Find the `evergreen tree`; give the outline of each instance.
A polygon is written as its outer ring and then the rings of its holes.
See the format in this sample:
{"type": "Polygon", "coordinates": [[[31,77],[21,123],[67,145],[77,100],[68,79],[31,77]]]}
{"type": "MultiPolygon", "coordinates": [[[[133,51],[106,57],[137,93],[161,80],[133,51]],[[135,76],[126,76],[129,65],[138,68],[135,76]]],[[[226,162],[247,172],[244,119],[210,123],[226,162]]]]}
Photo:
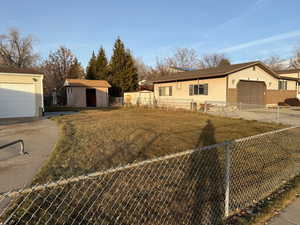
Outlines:
{"type": "Polygon", "coordinates": [[[230,60],[226,58],[223,58],[223,60],[222,58],[218,64],[218,67],[227,66],[231,65],[230,60]]]}
{"type": "Polygon", "coordinates": [[[101,80],[108,80],[108,61],[106,57],[105,50],[101,47],[98,53],[96,61],[96,79],[101,80]]]}
{"type": "Polygon", "coordinates": [[[81,65],[81,64],[76,57],[75,58],[72,63],[69,70],[68,78],[79,79],[84,77],[84,70],[81,65]]]}
{"type": "Polygon", "coordinates": [[[96,57],[94,53],[93,51],[92,56],[87,67],[86,74],[86,79],[93,80],[95,80],[97,77],[97,72],[96,61],[97,63],[96,57]]]}
{"type": "Polygon", "coordinates": [[[110,63],[111,84],[112,84],[111,94],[114,96],[122,96],[124,92],[129,91],[133,91],[137,89],[138,83],[137,69],[136,68],[132,57],[129,51],[126,51],[123,42],[118,38],[115,43],[114,45],[113,54],[110,63]]]}
{"type": "Polygon", "coordinates": [[[137,69],[135,65],[134,60],[129,50],[127,50],[126,53],[126,73],[123,75],[125,75],[122,80],[122,86],[123,92],[129,92],[136,91],[138,88],[138,76],[137,69]]]}

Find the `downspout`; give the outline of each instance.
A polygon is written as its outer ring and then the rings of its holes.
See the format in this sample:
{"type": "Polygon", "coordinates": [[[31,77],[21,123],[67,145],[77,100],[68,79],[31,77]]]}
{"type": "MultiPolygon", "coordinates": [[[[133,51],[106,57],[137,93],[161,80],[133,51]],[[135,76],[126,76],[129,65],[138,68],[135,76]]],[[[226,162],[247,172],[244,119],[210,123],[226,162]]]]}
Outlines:
{"type": "Polygon", "coordinates": [[[226,106],[228,102],[228,74],[226,77],[226,106]]]}

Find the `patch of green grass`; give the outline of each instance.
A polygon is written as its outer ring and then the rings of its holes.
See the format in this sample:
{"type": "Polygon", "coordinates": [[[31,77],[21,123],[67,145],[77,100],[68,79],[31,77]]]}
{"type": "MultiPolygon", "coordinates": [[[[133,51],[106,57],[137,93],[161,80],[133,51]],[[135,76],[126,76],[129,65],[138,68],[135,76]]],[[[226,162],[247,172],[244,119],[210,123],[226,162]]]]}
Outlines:
{"type": "Polygon", "coordinates": [[[253,135],[277,129],[284,126],[274,124],[219,117],[200,113],[181,111],[165,111],[154,109],[132,108],[121,108],[123,109],[105,110],[94,110],[82,111],[78,114],[61,116],[55,119],[62,126],[62,135],[52,155],[46,164],[41,170],[36,177],[35,182],[42,183],[49,180],[55,180],[61,177],[69,177],[106,169],[133,162],[166,155],[205,145],[214,144],[210,142],[220,142],[253,135]],[[211,124],[210,132],[203,134],[203,129],[208,123],[209,120],[211,124]]]}

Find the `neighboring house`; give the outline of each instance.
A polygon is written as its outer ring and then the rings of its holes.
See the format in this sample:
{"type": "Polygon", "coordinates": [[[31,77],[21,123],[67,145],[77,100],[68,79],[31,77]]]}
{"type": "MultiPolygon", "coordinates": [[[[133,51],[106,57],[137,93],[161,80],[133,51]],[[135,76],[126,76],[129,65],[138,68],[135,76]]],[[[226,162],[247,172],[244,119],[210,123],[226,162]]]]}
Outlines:
{"type": "Polygon", "coordinates": [[[66,95],[66,105],[74,107],[106,107],[109,103],[109,99],[108,90],[111,86],[107,81],[103,80],[95,80],[73,79],[66,79],[64,84],[66,95]]]}
{"type": "Polygon", "coordinates": [[[44,107],[43,104],[43,75],[35,70],[29,69],[24,69],[5,67],[0,67],[0,118],[27,117],[35,117],[42,116],[44,107]]]}
{"type": "Polygon", "coordinates": [[[207,101],[212,101],[232,103],[238,103],[271,105],[283,102],[287,99],[297,97],[299,84],[298,83],[299,80],[295,73],[289,73],[292,71],[274,71],[260,61],[256,61],[252,62],[236,64],[213,68],[176,73],[153,81],[154,85],[154,94],[156,99],[189,99],[201,104],[207,101]]]}
{"type": "Polygon", "coordinates": [[[146,80],[142,80],[138,82],[139,87],[138,88],[139,91],[147,90],[148,91],[153,91],[153,83],[149,82],[146,80]]]}

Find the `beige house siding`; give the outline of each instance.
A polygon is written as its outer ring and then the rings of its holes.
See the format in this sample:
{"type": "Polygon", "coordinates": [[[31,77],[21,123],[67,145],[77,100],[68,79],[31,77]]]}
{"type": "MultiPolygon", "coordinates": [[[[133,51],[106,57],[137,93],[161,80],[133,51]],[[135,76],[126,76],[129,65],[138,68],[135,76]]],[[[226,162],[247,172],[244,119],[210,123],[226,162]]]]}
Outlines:
{"type": "Polygon", "coordinates": [[[246,69],[233,73],[228,76],[228,88],[236,88],[239,81],[242,80],[257,81],[261,81],[265,82],[266,86],[267,89],[278,90],[278,79],[274,77],[268,73],[264,70],[257,66],[253,67],[247,68],[246,69]]]}
{"type": "Polygon", "coordinates": [[[67,100],[67,104],[68,106],[79,107],[86,107],[86,89],[96,89],[96,107],[104,107],[108,106],[108,88],[94,87],[66,87],[67,100]]]}
{"type": "Polygon", "coordinates": [[[206,101],[226,101],[226,77],[220,77],[222,78],[203,79],[187,81],[170,82],[164,83],[156,83],[154,86],[154,94],[155,98],[159,99],[160,98],[165,98],[182,99],[193,100],[193,101],[201,104],[205,102],[206,101]],[[189,85],[195,85],[197,84],[208,84],[208,95],[196,95],[190,96],[189,93],[189,85]],[[167,86],[172,86],[172,96],[159,96],[159,87],[165,87],[167,86]]]}
{"type": "Polygon", "coordinates": [[[44,110],[43,97],[43,75],[41,74],[32,74],[12,73],[0,73],[0,83],[20,84],[33,84],[34,86],[34,93],[31,93],[35,95],[35,116],[42,116],[43,110],[44,110]]]}
{"type": "Polygon", "coordinates": [[[295,72],[293,73],[288,73],[280,74],[280,76],[294,78],[300,78],[300,72],[295,72]]]}

